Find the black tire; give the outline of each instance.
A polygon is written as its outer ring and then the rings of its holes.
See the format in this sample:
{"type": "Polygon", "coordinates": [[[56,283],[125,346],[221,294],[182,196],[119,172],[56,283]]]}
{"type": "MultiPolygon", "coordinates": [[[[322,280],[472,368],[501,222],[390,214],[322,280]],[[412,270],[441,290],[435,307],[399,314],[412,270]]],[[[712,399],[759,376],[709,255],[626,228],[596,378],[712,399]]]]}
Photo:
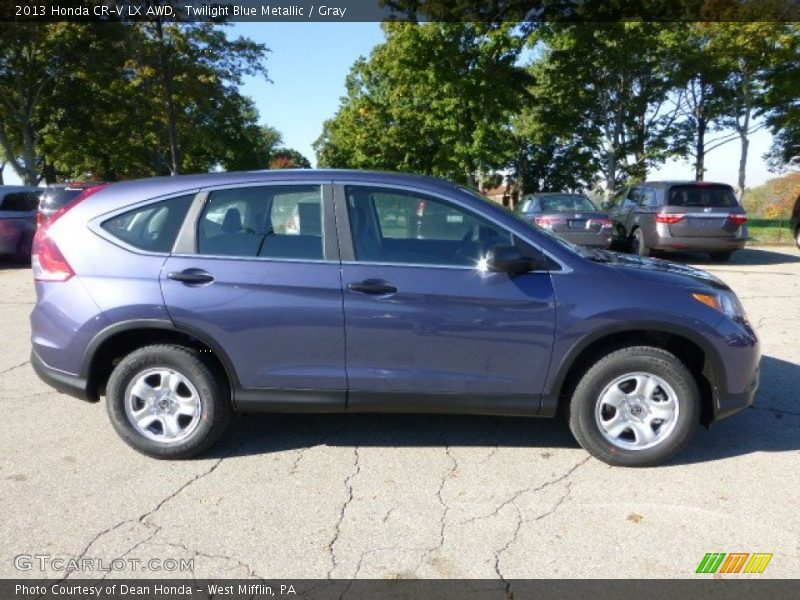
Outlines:
{"type": "Polygon", "coordinates": [[[569,422],[571,431],[580,445],[596,458],[610,465],[632,467],[645,467],[663,464],[687,445],[698,426],[700,410],[700,397],[697,385],[692,375],[683,363],[674,355],[662,349],[648,346],[634,346],[620,349],[607,354],[592,365],[581,379],[576,387],[569,405],[569,422]],[[664,432],[664,438],[651,447],[632,449],[621,447],[607,438],[601,430],[596,413],[601,396],[612,382],[630,373],[645,373],[654,375],[664,380],[675,391],[678,413],[672,429],[664,432]]]}
{"type": "Polygon", "coordinates": [[[796,246],[800,249],[800,227],[799,227],[795,230],[794,234],[796,246]]]}
{"type": "MultiPolygon", "coordinates": [[[[221,375],[214,372],[199,356],[194,350],[182,346],[165,344],[142,347],[123,358],[112,372],[107,385],[106,400],[107,412],[116,431],[125,442],[140,453],[159,459],[183,459],[197,456],[212,446],[224,432],[232,416],[229,388],[221,375]],[[148,438],[136,428],[126,412],[126,394],[130,385],[145,372],[158,369],[175,372],[190,382],[200,400],[199,416],[193,424],[191,431],[185,438],[173,441],[159,441],[148,438]]],[[[162,434],[164,426],[161,420],[162,434]]]]}
{"type": "Polygon", "coordinates": [[[631,240],[631,252],[642,257],[649,257],[651,252],[647,246],[640,228],[636,228],[633,232],[631,240]]]}
{"type": "Polygon", "coordinates": [[[711,260],[715,262],[725,262],[729,260],[733,253],[733,251],[717,251],[709,253],[711,260]]]}

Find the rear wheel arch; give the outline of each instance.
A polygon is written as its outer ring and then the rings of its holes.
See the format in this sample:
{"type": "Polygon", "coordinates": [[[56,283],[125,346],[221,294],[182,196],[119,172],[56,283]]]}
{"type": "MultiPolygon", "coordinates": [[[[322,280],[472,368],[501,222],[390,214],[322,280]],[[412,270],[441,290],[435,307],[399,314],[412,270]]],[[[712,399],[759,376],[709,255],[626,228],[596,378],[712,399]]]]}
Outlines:
{"type": "Polygon", "coordinates": [[[104,392],[107,381],[116,364],[124,357],[142,347],[158,344],[174,344],[193,350],[216,372],[226,378],[226,385],[230,387],[232,399],[235,388],[238,387],[238,378],[230,360],[217,344],[200,333],[178,328],[170,321],[154,319],[149,319],[123,322],[115,324],[101,331],[93,338],[84,354],[81,367],[81,375],[87,380],[87,393],[90,400],[97,401],[104,392]]]}
{"type": "Polygon", "coordinates": [[[602,330],[586,337],[572,347],[559,366],[550,388],[550,392],[542,400],[542,413],[561,411],[567,407],[572,393],[581,377],[591,366],[605,355],[625,347],[645,345],[663,349],[673,354],[683,362],[695,378],[701,395],[701,423],[708,425],[714,419],[718,396],[724,392],[724,368],[720,357],[710,344],[694,333],[670,324],[641,324],[622,329],[602,330]]]}

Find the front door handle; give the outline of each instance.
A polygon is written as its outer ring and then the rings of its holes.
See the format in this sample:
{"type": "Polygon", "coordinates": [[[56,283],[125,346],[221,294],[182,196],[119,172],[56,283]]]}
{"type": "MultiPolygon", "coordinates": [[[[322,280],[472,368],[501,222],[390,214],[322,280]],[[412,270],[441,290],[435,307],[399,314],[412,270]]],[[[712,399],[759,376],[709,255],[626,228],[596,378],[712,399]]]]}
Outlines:
{"type": "Polygon", "coordinates": [[[383,295],[396,293],[399,289],[397,287],[381,279],[368,279],[361,282],[353,283],[348,284],[347,289],[354,291],[374,295],[383,295]]]}
{"type": "Polygon", "coordinates": [[[195,285],[212,283],[214,279],[213,275],[201,269],[186,269],[179,272],[172,272],[168,273],[167,278],[171,280],[177,281],[188,284],[195,284],[195,285]]]}

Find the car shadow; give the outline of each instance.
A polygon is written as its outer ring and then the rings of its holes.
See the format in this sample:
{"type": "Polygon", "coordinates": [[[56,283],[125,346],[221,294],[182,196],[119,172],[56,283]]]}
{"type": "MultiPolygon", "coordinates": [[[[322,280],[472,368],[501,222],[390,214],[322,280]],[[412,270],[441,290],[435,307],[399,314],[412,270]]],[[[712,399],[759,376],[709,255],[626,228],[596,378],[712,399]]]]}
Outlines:
{"type": "Polygon", "coordinates": [[[579,448],[563,420],[454,415],[370,414],[291,414],[246,414],[239,418],[229,429],[224,441],[213,449],[208,456],[217,457],[241,456],[300,449],[317,446],[402,448],[407,447],[508,447],[545,449],[552,448],[579,448]]]}
{"type": "Polygon", "coordinates": [[[708,431],[700,431],[688,448],[673,460],[672,464],[684,464],[714,461],[759,452],[790,452],[800,450],[800,396],[796,393],[800,386],[800,365],[769,356],[762,356],[759,392],[752,406],[738,414],[713,424],[708,431]]]}
{"type": "Polygon", "coordinates": [[[707,253],[681,252],[663,254],[658,257],[668,260],[698,265],[721,266],[729,265],[733,266],[740,265],[763,266],[800,263],[800,254],[787,246],[785,251],[780,252],[763,248],[746,248],[734,252],[730,259],[722,263],[712,261],[707,253]]]}
{"type": "Polygon", "coordinates": [[[16,260],[9,258],[2,257],[4,258],[0,258],[0,271],[5,270],[17,270],[30,269],[31,265],[30,260],[16,260]]]}
{"type": "MultiPolygon", "coordinates": [[[[541,419],[445,415],[361,414],[246,414],[237,419],[230,428],[224,440],[209,453],[213,457],[243,456],[300,449],[322,445],[340,447],[475,447],[528,448],[539,451],[555,448],[578,448],[563,418],[541,419]]],[[[794,391],[800,387],[800,365],[767,356],[762,359],[761,390],[753,406],[739,414],[715,424],[708,430],[701,428],[689,447],[670,462],[675,465],[714,461],[759,452],[787,452],[800,450],[800,403],[794,391]]]]}

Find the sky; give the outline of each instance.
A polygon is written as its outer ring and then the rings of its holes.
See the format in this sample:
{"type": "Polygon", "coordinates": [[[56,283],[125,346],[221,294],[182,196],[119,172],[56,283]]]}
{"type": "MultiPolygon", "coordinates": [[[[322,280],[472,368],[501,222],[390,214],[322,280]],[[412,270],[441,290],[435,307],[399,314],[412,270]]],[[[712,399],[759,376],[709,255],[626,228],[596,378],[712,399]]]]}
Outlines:
{"type": "MultiPolygon", "coordinates": [[[[379,23],[301,23],[234,23],[228,30],[230,36],[242,35],[267,45],[270,50],[267,61],[270,83],[262,77],[246,79],[242,92],[254,99],[262,123],[276,128],[283,134],[284,145],[299,151],[315,165],[312,143],[320,136],[323,121],[334,115],[345,92],[344,81],[351,66],[361,56],[367,56],[375,45],[384,40],[379,23]]],[[[738,177],[739,142],[733,141],[714,150],[706,156],[706,179],[735,185],[738,177]]],[[[752,134],[747,170],[747,186],[756,186],[777,175],[768,171],[762,156],[771,146],[771,136],[765,129],[752,134]]],[[[689,161],[671,161],[657,169],[650,169],[648,179],[693,179],[693,167],[689,161]]],[[[18,184],[19,180],[9,165],[5,171],[6,184],[18,184]]]]}

